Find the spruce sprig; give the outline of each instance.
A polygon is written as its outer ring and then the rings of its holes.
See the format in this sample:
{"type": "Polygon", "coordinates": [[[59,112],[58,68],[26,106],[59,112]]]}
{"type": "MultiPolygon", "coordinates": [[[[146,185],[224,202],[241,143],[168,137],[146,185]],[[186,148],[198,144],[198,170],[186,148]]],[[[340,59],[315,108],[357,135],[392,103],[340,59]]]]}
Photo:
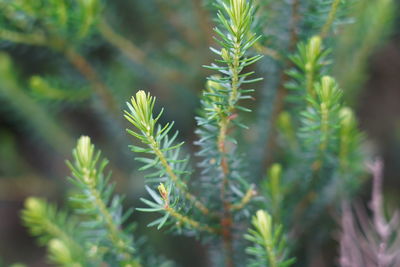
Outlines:
{"type": "Polygon", "coordinates": [[[88,266],[88,255],[85,254],[85,250],[82,246],[80,236],[82,233],[79,228],[77,219],[66,213],[65,211],[59,210],[54,206],[41,199],[30,197],[25,202],[25,207],[22,213],[22,219],[25,225],[28,227],[31,234],[38,238],[39,243],[47,246],[49,254],[49,260],[61,266],[74,266],[79,267],[88,266]]]}
{"type": "Polygon", "coordinates": [[[79,189],[79,193],[74,194],[70,199],[77,207],[75,211],[83,216],[81,226],[85,230],[86,236],[85,238],[95,245],[107,249],[106,254],[115,257],[115,261],[122,266],[141,266],[138,258],[135,254],[135,250],[132,237],[121,228],[131,214],[133,209],[123,212],[122,207],[123,198],[117,195],[113,196],[114,186],[109,183],[110,175],[104,175],[104,170],[108,163],[106,159],[101,159],[101,155],[100,151],[96,151],[94,146],[91,142],[89,137],[83,135],[78,141],[77,146],[73,151],[73,163],[68,161],[67,163],[72,173],[72,177],[68,179],[79,189]]]}
{"type": "Polygon", "coordinates": [[[253,190],[240,167],[243,166],[242,157],[235,152],[236,141],[234,135],[234,127],[247,128],[238,118],[238,111],[250,112],[251,110],[242,106],[240,100],[252,98],[249,94],[253,89],[243,89],[243,85],[261,80],[261,78],[250,78],[254,71],[248,72],[244,69],[259,60],[263,56],[257,55],[248,57],[246,53],[248,49],[254,45],[260,37],[253,33],[253,19],[255,11],[255,6],[252,1],[240,0],[231,0],[226,2],[222,1],[217,16],[220,26],[214,29],[217,35],[216,41],[221,47],[220,49],[212,48],[210,50],[220,57],[215,63],[205,67],[219,72],[219,74],[208,77],[208,88],[204,91],[201,102],[202,106],[202,113],[197,118],[198,128],[196,132],[200,139],[195,143],[201,147],[198,155],[203,159],[199,166],[203,168],[202,172],[205,189],[214,201],[214,208],[220,211],[220,224],[222,231],[222,237],[226,258],[226,266],[233,266],[233,227],[236,223],[234,214],[245,206],[253,196],[253,190]],[[215,187],[216,183],[220,187],[215,187]]]}
{"type": "Polygon", "coordinates": [[[326,67],[329,63],[327,57],[330,52],[330,49],[324,49],[321,37],[317,36],[314,36],[305,43],[302,42],[298,44],[296,53],[290,56],[289,59],[294,63],[295,67],[286,72],[293,79],[286,83],[285,87],[290,90],[293,90],[287,98],[289,101],[295,103],[297,108],[304,108],[304,97],[308,94],[314,97],[314,84],[321,79],[322,75],[326,72],[326,67]]]}
{"type": "Polygon", "coordinates": [[[151,223],[161,228],[171,216],[179,224],[194,230],[203,230],[214,233],[222,233],[226,249],[229,255],[232,247],[232,237],[231,228],[233,223],[231,213],[242,210],[250,201],[254,195],[254,187],[247,182],[239,168],[241,159],[229,146],[236,143],[233,136],[229,133],[235,125],[246,129],[236,116],[238,111],[251,111],[239,104],[239,100],[252,98],[248,94],[254,90],[242,88],[244,84],[255,82],[261,78],[249,79],[254,71],[247,72],[243,70],[260,59],[259,55],[247,57],[246,52],[260,38],[252,32],[252,23],[255,7],[251,1],[237,0],[231,0],[226,2],[220,2],[218,17],[221,27],[214,29],[218,37],[217,42],[223,47],[219,49],[211,48],[212,51],[221,57],[217,62],[220,66],[214,63],[206,68],[219,71],[221,75],[213,75],[208,78],[207,89],[203,94],[202,105],[202,114],[197,119],[199,127],[196,132],[201,137],[197,143],[201,148],[198,154],[205,159],[199,166],[205,167],[202,172],[206,183],[215,179],[220,186],[219,192],[215,192],[215,186],[208,188],[209,195],[218,200],[207,207],[196,197],[187,190],[187,180],[191,173],[187,168],[188,159],[180,157],[180,149],[183,143],[175,144],[177,133],[169,137],[173,124],[162,126],[157,123],[162,113],[153,118],[153,113],[155,98],[141,91],[132,98],[124,117],[133,124],[138,131],[127,130],[129,133],[141,141],[147,147],[132,146],[133,152],[144,153],[147,157],[137,157],[144,165],[141,170],[153,168],[157,169],[147,177],[149,182],[161,183],[158,187],[158,194],[154,188],[146,187],[153,200],[142,199],[150,208],[140,210],[144,211],[163,212],[164,216],[151,223]],[[187,200],[198,210],[206,216],[198,219],[183,204],[182,200],[187,200]],[[219,217],[219,225],[214,227],[216,215],[219,217]]]}
{"type": "MultiPolygon", "coordinates": [[[[255,8],[251,1],[238,0],[226,2],[222,2],[218,14],[218,20],[221,26],[214,29],[218,37],[216,41],[221,45],[221,49],[211,48],[211,50],[221,58],[215,61],[222,65],[212,64],[205,67],[219,72],[221,74],[208,77],[207,88],[203,93],[202,102],[202,113],[197,117],[198,127],[196,132],[200,138],[196,143],[201,148],[198,155],[204,159],[200,164],[205,182],[220,183],[221,187],[222,206],[228,208],[231,204],[226,201],[230,198],[224,194],[233,184],[229,185],[229,180],[236,180],[238,189],[242,198],[249,190],[250,185],[246,182],[237,166],[240,166],[241,157],[234,153],[232,147],[236,145],[236,141],[232,133],[233,124],[242,128],[247,128],[238,118],[238,111],[250,112],[251,110],[240,105],[239,100],[252,98],[248,94],[254,90],[242,88],[243,84],[255,82],[261,80],[260,78],[252,79],[248,78],[255,72],[245,72],[244,68],[254,63],[263,56],[258,55],[247,57],[246,52],[261,37],[252,33],[252,24],[255,8]]],[[[235,193],[230,202],[241,201],[235,193]]]]}
{"type": "Polygon", "coordinates": [[[304,32],[307,34],[319,34],[323,39],[332,37],[331,32],[336,32],[338,28],[342,26],[350,23],[354,21],[351,17],[354,10],[354,5],[361,1],[355,0],[311,0],[307,2],[306,12],[305,10],[304,15],[304,32]]]}
{"type": "Polygon", "coordinates": [[[301,113],[302,119],[302,124],[299,135],[305,146],[306,150],[316,153],[314,156],[320,157],[324,156],[326,152],[331,152],[336,151],[335,142],[338,136],[338,130],[340,126],[340,117],[339,112],[342,105],[342,91],[341,91],[333,78],[328,76],[323,76],[320,82],[316,83],[313,91],[315,95],[307,95],[307,99],[309,106],[305,111],[301,113]]]}
{"type": "Polygon", "coordinates": [[[282,232],[282,225],[275,225],[270,215],[266,211],[258,210],[252,220],[253,229],[249,229],[248,232],[245,236],[245,238],[253,243],[252,246],[246,248],[246,252],[253,257],[247,266],[256,267],[262,267],[266,266],[271,267],[287,267],[292,265],[296,259],[287,257],[287,244],[282,232]]]}
{"type": "MultiPolygon", "coordinates": [[[[145,165],[140,170],[154,169],[156,170],[146,176],[149,183],[165,183],[168,190],[168,203],[162,200],[155,191],[150,187],[146,187],[152,197],[153,201],[142,199],[152,209],[140,209],[143,211],[161,211],[166,212],[164,216],[149,225],[158,224],[158,228],[162,227],[170,215],[179,221],[187,221],[185,215],[178,212],[182,207],[182,212],[186,213],[192,205],[204,215],[209,215],[210,211],[198,198],[189,192],[187,184],[191,172],[188,168],[188,157],[181,158],[180,149],[184,142],[175,144],[178,135],[178,131],[170,137],[169,134],[173,127],[173,123],[168,123],[163,126],[157,123],[162,114],[163,110],[154,118],[153,113],[155,98],[143,91],[138,91],[135,96],[131,98],[131,103],[127,103],[129,111],[125,111],[125,118],[138,130],[136,131],[127,128],[127,132],[141,141],[146,147],[131,145],[132,152],[141,153],[147,156],[134,158],[145,165]],[[185,207],[183,200],[189,201],[190,207],[185,207]]],[[[185,223],[184,225],[192,226],[194,225],[185,223]]]]}

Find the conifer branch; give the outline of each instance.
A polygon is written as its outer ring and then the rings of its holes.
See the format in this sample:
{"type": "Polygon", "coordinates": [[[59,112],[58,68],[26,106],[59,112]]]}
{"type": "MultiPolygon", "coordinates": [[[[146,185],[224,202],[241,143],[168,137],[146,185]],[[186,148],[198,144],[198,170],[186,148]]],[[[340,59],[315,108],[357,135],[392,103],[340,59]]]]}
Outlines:
{"type": "Polygon", "coordinates": [[[341,0],[333,0],[327,19],[321,30],[321,32],[320,36],[324,39],[327,35],[336,17],[336,14],[338,10],[341,0]]]}
{"type": "Polygon", "coordinates": [[[292,265],[296,259],[292,258],[287,259],[286,246],[286,241],[282,234],[282,225],[275,226],[271,217],[266,211],[258,210],[256,214],[252,219],[252,222],[254,229],[249,229],[248,234],[245,235],[245,238],[253,243],[253,246],[246,249],[247,253],[255,257],[255,258],[251,260],[249,266],[254,267],[270,266],[273,267],[287,267],[292,265]]]}
{"type": "Polygon", "coordinates": [[[160,146],[154,139],[155,138],[150,137],[151,142],[151,146],[154,152],[157,156],[169,176],[179,189],[183,192],[185,197],[194,204],[194,206],[200,210],[204,215],[208,215],[210,212],[206,206],[201,202],[193,195],[189,192],[187,191],[187,187],[185,183],[180,179],[174,171],[170,164],[168,162],[163,152],[161,151],[160,146]]]}
{"type": "Polygon", "coordinates": [[[297,53],[289,57],[296,67],[291,69],[286,73],[293,79],[285,84],[286,89],[294,90],[295,95],[290,95],[288,100],[290,100],[298,105],[303,102],[305,95],[309,95],[315,98],[315,92],[314,87],[316,82],[320,80],[324,72],[324,68],[329,62],[326,58],[329,53],[329,50],[323,49],[321,37],[315,36],[309,39],[307,43],[299,43],[297,47],[297,53]]]}
{"type": "Polygon", "coordinates": [[[214,234],[218,234],[219,232],[217,229],[209,227],[209,226],[202,224],[180,213],[173,208],[171,207],[167,207],[165,208],[166,212],[167,212],[179,222],[182,224],[187,224],[191,226],[193,228],[201,231],[205,231],[214,234]]]}
{"type": "Polygon", "coordinates": [[[40,244],[47,245],[49,252],[49,257],[52,262],[59,264],[62,266],[85,266],[87,258],[84,252],[85,251],[80,242],[77,238],[79,229],[77,229],[77,221],[66,213],[62,211],[58,211],[54,206],[50,205],[41,199],[30,197],[25,202],[25,207],[22,213],[22,218],[25,224],[34,236],[38,237],[40,244]]]}
{"type": "MultiPolygon", "coordinates": [[[[156,123],[162,114],[162,110],[156,118],[153,118],[153,110],[156,99],[143,91],[138,91],[135,97],[132,97],[131,102],[127,104],[130,111],[125,111],[125,118],[135,126],[140,132],[140,133],[128,129],[127,132],[140,140],[149,147],[148,149],[132,146],[132,149],[137,152],[142,152],[155,155],[155,159],[149,160],[150,159],[139,158],[137,159],[149,164],[142,169],[153,167],[160,169],[158,174],[166,174],[182,193],[184,197],[190,201],[198,209],[205,215],[209,215],[210,212],[206,206],[195,196],[188,191],[186,183],[181,179],[180,175],[186,175],[190,173],[185,170],[186,166],[181,166],[177,164],[179,160],[166,155],[166,153],[174,153],[174,157],[179,157],[179,148],[184,144],[172,145],[177,135],[177,133],[168,141],[168,133],[172,128],[173,124],[168,124],[162,127],[156,123]]],[[[187,163],[186,158],[180,162],[183,163],[187,163]]]]}
{"type": "Polygon", "coordinates": [[[100,160],[100,152],[95,150],[88,136],[83,136],[78,141],[77,147],[73,150],[74,163],[67,162],[72,172],[73,177],[69,180],[82,191],[70,199],[79,205],[79,210],[88,216],[85,225],[89,230],[97,229],[99,233],[103,232],[103,234],[97,234],[94,231],[95,236],[89,236],[95,242],[98,240],[100,244],[109,248],[116,256],[117,261],[123,266],[128,267],[128,266],[137,267],[141,266],[138,260],[132,256],[135,251],[132,240],[121,228],[123,224],[130,214],[130,211],[124,214],[121,211],[121,206],[122,198],[117,196],[112,197],[113,186],[108,184],[109,178],[104,176],[103,171],[108,162],[105,160],[100,160]]]}
{"type": "MultiPolygon", "coordinates": [[[[159,214],[148,226],[158,228],[167,227],[174,232],[198,238],[217,252],[211,260],[215,265],[242,266],[249,259],[249,267],[289,267],[295,260],[287,256],[293,242],[303,242],[306,236],[314,246],[313,240],[324,235],[307,234],[306,228],[317,223],[327,215],[326,206],[335,207],[335,201],[355,189],[361,179],[354,179],[361,173],[360,134],[353,111],[343,104],[343,93],[334,79],[327,73],[329,40],[324,41],[342,21],[350,1],[330,0],[314,0],[310,1],[204,0],[217,9],[216,46],[209,49],[218,56],[207,68],[218,73],[209,76],[202,95],[196,130],[199,161],[199,180],[191,191],[190,182],[193,174],[188,156],[182,153],[184,143],[179,141],[178,132],[173,131],[174,123],[162,123],[163,110],[155,114],[156,98],[140,90],[128,102],[124,117],[133,125],[126,131],[139,141],[130,147],[145,174],[147,197],[139,199],[147,206],[136,210],[159,214]],[[253,117],[241,115],[252,110],[241,102],[254,99],[246,85],[262,79],[252,77],[255,63],[262,58],[261,53],[269,57],[260,67],[269,78],[263,99],[257,102],[261,105],[259,120],[253,123],[262,129],[265,121],[272,125],[278,123],[283,139],[275,139],[261,129],[257,135],[241,134],[253,117]],[[257,138],[261,152],[266,143],[274,148],[270,153],[249,153],[250,163],[256,158],[269,164],[247,165],[248,158],[242,155],[246,145],[237,141],[253,141],[257,138]],[[258,169],[268,168],[266,178],[259,191],[251,182],[260,174],[258,169]],[[255,204],[260,208],[252,218],[249,232],[242,238],[255,204]],[[290,243],[286,241],[282,224],[295,234],[290,243]],[[259,2],[265,9],[259,23],[255,13],[259,2]],[[285,147],[275,153],[275,143],[281,143],[285,147]],[[286,107],[285,98],[291,102],[286,107]],[[266,34],[262,42],[260,34],[266,34]],[[244,250],[247,240],[250,245],[244,250]]],[[[0,0],[0,28],[0,38],[17,43],[45,46],[63,55],[90,85],[101,107],[116,117],[119,112],[119,105],[95,66],[79,51],[98,52],[89,44],[101,37],[133,62],[138,74],[127,79],[128,71],[121,71],[121,65],[111,65],[111,82],[132,81],[137,78],[160,79],[159,86],[171,85],[170,75],[193,77],[194,71],[187,66],[187,48],[199,48],[213,36],[206,36],[208,23],[201,15],[203,0],[187,3],[182,0],[175,1],[180,16],[186,7],[194,8],[180,17],[165,3],[157,0],[135,6],[141,12],[158,5],[167,7],[159,12],[147,11],[152,15],[165,15],[171,25],[161,28],[179,38],[165,45],[166,50],[154,55],[143,50],[121,34],[125,31],[114,29],[102,14],[101,0],[46,0],[28,1],[0,0]],[[164,66],[172,64],[183,68],[179,75],[164,66]],[[201,31],[193,31],[193,24],[201,31]]],[[[67,162],[73,174],[69,180],[75,187],[70,199],[75,215],[70,216],[39,200],[28,200],[23,215],[24,221],[39,241],[47,244],[51,262],[64,266],[85,267],[106,265],[132,267],[169,265],[156,261],[152,252],[150,261],[131,234],[134,224],[127,223],[132,210],[123,211],[123,196],[114,195],[114,187],[105,171],[107,162],[93,146],[88,137],[81,137],[73,153],[73,162],[67,162]]],[[[29,119],[32,113],[33,125],[48,125],[38,132],[60,133],[35,104],[28,94],[32,92],[49,96],[47,100],[76,100],[76,91],[66,95],[49,79],[33,76],[28,83],[32,90],[25,94],[8,64],[7,57],[0,55],[0,94],[13,108],[29,119]]],[[[386,29],[383,24],[391,13],[392,0],[378,1],[364,10],[361,19],[367,19],[380,6],[373,32],[367,32],[364,44],[354,49],[355,61],[358,68],[376,41],[376,29],[386,29]]],[[[381,185],[376,181],[372,206],[373,215],[383,216],[382,197],[376,197],[381,185]]],[[[388,243],[390,239],[385,232],[391,225],[386,225],[377,233],[388,243]]],[[[348,48],[360,36],[352,37],[342,44],[348,48]]],[[[377,227],[389,222],[378,218],[374,222],[377,227]]],[[[306,256],[300,255],[300,263],[308,264],[306,256]]],[[[50,136],[51,144],[60,138],[50,136]]],[[[114,63],[108,57],[105,63],[114,63]]],[[[375,165],[376,171],[383,166],[375,165]]]]}
{"type": "Polygon", "coordinates": [[[242,209],[250,202],[253,197],[257,194],[255,190],[255,186],[253,183],[249,188],[245,195],[244,194],[242,198],[238,203],[231,205],[230,209],[233,211],[237,211],[242,209]]]}
{"type": "Polygon", "coordinates": [[[82,15],[73,18],[67,16],[67,5],[65,0],[48,3],[45,1],[37,1],[33,2],[29,1],[21,1],[9,6],[8,17],[4,20],[7,22],[5,27],[0,29],[0,38],[18,43],[43,46],[47,47],[57,52],[62,53],[92,86],[94,92],[100,98],[104,105],[116,119],[119,118],[119,108],[110,90],[102,81],[94,69],[86,59],[77,52],[75,48],[79,41],[89,36],[96,23],[100,8],[99,9],[100,1],[75,1],[71,6],[77,14],[82,15]],[[28,33],[20,33],[6,28],[18,24],[24,24],[23,29],[28,33]],[[36,20],[40,22],[35,24],[32,29],[25,27],[25,23],[31,23],[36,20]],[[40,23],[41,20],[46,20],[46,23],[40,23]],[[41,7],[46,4],[46,9],[41,7]]]}
{"type": "Polygon", "coordinates": [[[172,207],[171,208],[169,197],[169,192],[162,183],[158,186],[158,190],[164,202],[164,207],[163,207],[166,212],[176,219],[178,223],[183,225],[188,224],[191,228],[196,229],[201,231],[205,231],[211,233],[216,234],[219,232],[218,230],[203,224],[180,213],[172,207]]]}
{"type": "Polygon", "coordinates": [[[265,194],[267,197],[267,201],[269,202],[269,206],[271,210],[271,214],[275,221],[276,222],[280,222],[281,218],[282,210],[282,202],[284,194],[282,186],[282,166],[277,163],[273,163],[268,170],[267,175],[267,179],[264,185],[265,194]]]}
{"type": "MultiPolygon", "coordinates": [[[[208,91],[204,92],[203,104],[204,116],[198,118],[199,129],[197,131],[201,138],[198,144],[203,148],[198,154],[206,157],[206,161],[215,161],[215,157],[218,159],[216,167],[220,177],[220,199],[222,207],[220,222],[226,258],[226,266],[233,266],[233,249],[232,245],[233,239],[232,231],[233,217],[232,219],[231,203],[227,190],[235,180],[232,176],[233,171],[231,166],[233,153],[228,147],[228,139],[233,139],[228,133],[234,125],[245,128],[247,127],[240,123],[237,118],[236,110],[249,111],[248,109],[238,105],[239,100],[251,97],[244,94],[253,91],[240,89],[242,84],[258,81],[261,79],[247,79],[254,72],[242,73],[244,68],[252,64],[262,57],[258,55],[248,58],[245,57],[245,52],[258,41],[259,37],[252,33],[252,17],[256,8],[249,2],[245,0],[231,0],[226,3],[222,2],[218,15],[218,19],[223,30],[215,27],[215,31],[220,39],[216,39],[218,43],[223,47],[219,50],[212,48],[210,49],[222,58],[216,61],[227,65],[219,66],[215,64],[206,67],[213,70],[217,70],[225,76],[213,76],[209,77],[209,82],[208,91]],[[211,147],[217,150],[217,153],[209,151],[211,147]],[[216,133],[210,132],[211,127],[216,133]],[[207,140],[207,142],[202,142],[202,140],[207,140]]],[[[206,172],[216,171],[208,167],[206,172]]]]}
{"type": "Polygon", "coordinates": [[[313,164],[315,170],[321,168],[322,158],[327,150],[336,149],[332,146],[334,138],[336,138],[340,120],[339,111],[342,104],[342,92],[338,87],[334,79],[328,76],[323,76],[320,83],[316,84],[315,89],[315,97],[308,95],[307,100],[310,106],[306,111],[302,112],[302,121],[303,125],[300,131],[302,132],[301,137],[304,141],[307,148],[316,153],[316,160],[313,164]]]}

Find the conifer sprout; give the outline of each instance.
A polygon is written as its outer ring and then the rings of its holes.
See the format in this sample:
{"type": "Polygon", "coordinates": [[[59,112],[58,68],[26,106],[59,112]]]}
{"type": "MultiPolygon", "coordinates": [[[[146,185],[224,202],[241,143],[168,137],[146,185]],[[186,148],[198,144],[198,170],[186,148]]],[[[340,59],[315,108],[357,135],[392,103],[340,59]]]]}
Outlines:
{"type": "Polygon", "coordinates": [[[113,185],[109,184],[110,175],[103,175],[104,169],[109,161],[100,158],[100,151],[96,151],[89,137],[83,135],[78,141],[76,149],[73,152],[74,162],[66,162],[71,169],[72,175],[70,181],[81,191],[71,197],[71,202],[75,203],[77,207],[76,212],[87,215],[82,220],[81,227],[86,230],[87,235],[86,238],[90,240],[91,246],[98,246],[103,247],[106,255],[114,257],[116,262],[121,266],[132,267],[141,265],[135,253],[134,243],[130,234],[122,229],[122,225],[128,218],[132,211],[123,212],[121,205],[123,198],[117,195],[112,197],[113,189],[113,185]]]}
{"type": "MultiPolygon", "coordinates": [[[[335,226],[332,214],[343,209],[343,231],[341,247],[352,251],[363,248],[348,239],[354,225],[344,220],[355,220],[348,207],[340,204],[354,198],[366,174],[365,159],[369,156],[363,149],[364,136],[360,130],[354,110],[346,101],[346,89],[339,81],[353,81],[352,72],[337,79],[332,70],[338,68],[335,54],[348,55],[344,48],[354,44],[353,38],[336,42],[338,34],[350,30],[364,31],[365,23],[351,25],[369,16],[378,23],[373,26],[355,64],[359,68],[382,34],[373,31],[388,29],[381,19],[393,5],[391,0],[376,0],[372,6],[382,8],[375,14],[365,6],[367,0],[258,1],[254,0],[158,1],[134,1],[130,4],[141,17],[135,18],[139,26],[155,18],[154,36],[165,30],[156,54],[149,45],[143,52],[138,45],[123,36],[124,28],[115,33],[105,14],[126,4],[96,0],[0,0],[0,41],[7,45],[40,46],[61,54],[77,69],[85,82],[75,87],[65,79],[58,79],[43,72],[30,73],[26,83],[20,82],[9,55],[0,53],[0,98],[40,136],[53,146],[68,145],[69,135],[51,119],[52,113],[39,105],[40,101],[64,103],[78,103],[86,108],[86,101],[94,94],[101,115],[87,118],[111,119],[112,128],[123,134],[122,123],[113,124],[124,116],[128,125],[126,131],[133,140],[130,146],[145,181],[145,194],[138,207],[125,207],[124,196],[115,193],[107,161],[88,136],[80,136],[67,164],[70,170],[68,200],[65,211],[36,196],[26,198],[21,220],[41,246],[46,246],[49,262],[58,266],[85,267],[105,266],[116,267],[162,267],[181,266],[161,256],[157,247],[150,247],[135,232],[133,210],[150,213],[148,227],[154,227],[161,236],[168,233],[194,238],[200,242],[193,248],[199,255],[207,255],[206,266],[242,267],[282,267],[315,265],[331,237],[335,226]],[[156,89],[170,87],[171,70],[176,63],[181,69],[173,81],[181,84],[174,89],[186,87],[184,79],[191,79],[198,73],[188,68],[197,62],[187,52],[207,61],[199,51],[203,39],[210,43],[214,61],[204,67],[209,73],[201,93],[196,123],[194,146],[183,142],[173,122],[166,122],[160,91],[135,90],[121,115],[119,99],[128,99],[132,91],[127,96],[113,88],[143,88],[149,79],[156,89]],[[118,66],[121,60],[93,65],[83,56],[88,54],[95,63],[98,55],[111,48],[98,40],[102,38],[130,59],[128,70],[118,66]],[[208,36],[201,36],[182,23],[193,17],[204,23],[201,1],[215,14],[214,42],[206,24],[195,26],[208,36]],[[167,16],[155,7],[169,4],[185,11],[185,18],[167,16]],[[164,40],[165,32],[174,32],[174,45],[164,40]],[[251,115],[256,97],[259,113],[256,121],[251,115]],[[247,130],[255,126],[259,129],[256,134],[247,130]],[[255,154],[250,145],[263,152],[255,154]],[[190,158],[188,151],[194,151],[194,156],[190,158]],[[266,84],[255,83],[264,79],[266,84]],[[159,24],[165,19],[167,26],[159,24]]],[[[370,165],[374,174],[373,215],[377,236],[367,250],[377,257],[381,255],[394,262],[400,258],[397,246],[383,231],[388,228],[392,236],[399,236],[398,230],[384,219],[380,188],[382,165],[370,165]],[[381,240],[391,248],[385,250],[376,242],[381,240]]],[[[119,175],[131,173],[130,158],[110,157],[119,175]]],[[[130,38],[146,43],[153,34],[144,27],[139,33],[132,30],[130,38]]],[[[361,222],[362,231],[355,230],[358,239],[371,239],[358,236],[359,232],[369,234],[371,229],[361,222]]],[[[341,251],[341,264],[354,258],[346,251],[341,251]]],[[[113,23],[119,24],[119,16],[111,16],[113,23]]],[[[174,249],[172,238],[164,241],[174,249]]],[[[114,138],[105,147],[115,147],[114,138]]],[[[173,96],[172,90],[165,90],[164,95],[173,96]]],[[[59,72],[70,73],[64,65],[59,72]]]]}
{"type": "Polygon", "coordinates": [[[32,234],[37,237],[40,243],[48,247],[49,254],[49,258],[52,262],[62,266],[85,266],[87,259],[81,243],[80,234],[80,230],[77,226],[77,220],[63,211],[59,211],[53,206],[41,199],[30,197],[25,202],[25,208],[22,213],[22,218],[32,234]]]}
{"type": "Polygon", "coordinates": [[[274,224],[270,215],[266,211],[258,210],[252,219],[252,224],[255,229],[249,229],[249,233],[245,235],[246,239],[254,243],[254,247],[247,247],[246,252],[254,257],[250,262],[249,266],[257,267],[258,266],[285,267],[293,264],[295,260],[292,258],[288,259],[287,256],[285,239],[282,235],[282,226],[274,224]]]}

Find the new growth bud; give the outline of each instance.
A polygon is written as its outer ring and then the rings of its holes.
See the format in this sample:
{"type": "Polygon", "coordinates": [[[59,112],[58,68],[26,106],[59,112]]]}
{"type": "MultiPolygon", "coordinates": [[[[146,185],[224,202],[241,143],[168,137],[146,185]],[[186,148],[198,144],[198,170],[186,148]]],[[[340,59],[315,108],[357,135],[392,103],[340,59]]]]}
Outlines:
{"type": "Polygon", "coordinates": [[[43,204],[41,200],[37,198],[31,197],[30,197],[25,200],[25,205],[26,209],[36,213],[42,213],[43,208],[43,204]]]}
{"type": "Polygon", "coordinates": [[[307,50],[309,61],[310,62],[314,63],[317,59],[319,55],[321,52],[321,47],[322,42],[320,37],[318,36],[313,36],[310,40],[308,44],[307,50]]]}
{"type": "Polygon", "coordinates": [[[77,146],[77,155],[79,160],[83,167],[85,167],[89,166],[92,160],[93,154],[93,146],[89,137],[87,136],[81,136],[78,141],[77,146]]]}
{"type": "Polygon", "coordinates": [[[271,240],[271,226],[272,222],[271,221],[271,217],[266,211],[262,210],[258,210],[255,217],[253,217],[253,225],[257,228],[259,232],[262,236],[264,240],[268,241],[271,240]]]}
{"type": "Polygon", "coordinates": [[[49,248],[49,252],[56,258],[58,262],[69,263],[72,261],[71,255],[69,250],[67,246],[59,239],[51,239],[48,246],[49,248]]]}
{"type": "Polygon", "coordinates": [[[159,183],[161,184],[157,187],[159,192],[161,196],[167,205],[168,203],[168,192],[163,183],[159,183]]]}

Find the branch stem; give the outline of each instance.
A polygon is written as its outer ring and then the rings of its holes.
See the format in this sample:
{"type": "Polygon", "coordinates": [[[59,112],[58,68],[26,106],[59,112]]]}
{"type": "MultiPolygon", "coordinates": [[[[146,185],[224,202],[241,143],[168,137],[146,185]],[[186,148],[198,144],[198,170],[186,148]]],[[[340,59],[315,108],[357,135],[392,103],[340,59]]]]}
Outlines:
{"type": "MultiPolygon", "coordinates": [[[[123,238],[122,239],[119,227],[114,223],[113,218],[106,206],[106,205],[100,195],[99,191],[95,188],[95,184],[91,183],[87,183],[91,195],[95,197],[93,198],[94,204],[98,208],[100,213],[104,220],[106,226],[108,230],[108,237],[113,245],[119,252],[124,258],[124,262],[127,262],[122,266],[129,267],[141,267],[140,263],[132,258],[131,253],[129,246],[123,238]]],[[[92,181],[95,179],[91,178],[87,179],[92,181]]]]}
{"type": "Polygon", "coordinates": [[[230,209],[233,211],[235,211],[240,210],[247,205],[256,194],[254,187],[255,188],[254,184],[253,183],[249,188],[245,195],[242,198],[239,203],[238,203],[231,205],[230,209]]]}
{"type": "Polygon", "coordinates": [[[230,127],[231,117],[235,110],[235,105],[238,99],[240,63],[241,43],[240,37],[235,37],[232,62],[229,66],[231,77],[231,88],[228,105],[226,112],[226,115],[223,115],[219,123],[219,133],[217,139],[217,144],[221,159],[222,181],[220,195],[223,208],[223,212],[220,221],[226,261],[226,266],[230,267],[234,266],[233,261],[233,257],[234,253],[233,249],[232,224],[233,222],[231,210],[231,204],[226,196],[226,190],[229,185],[229,176],[230,170],[227,155],[229,152],[226,147],[226,139],[228,130],[230,127]]]}
{"type": "Polygon", "coordinates": [[[180,222],[180,223],[187,224],[196,229],[201,231],[205,231],[211,233],[216,234],[219,232],[218,229],[213,228],[207,225],[204,225],[199,222],[192,219],[184,215],[183,215],[168,205],[168,206],[165,207],[165,211],[169,213],[169,214],[180,222]]]}
{"type": "Polygon", "coordinates": [[[151,147],[159,159],[161,163],[164,167],[168,175],[178,188],[183,192],[185,197],[191,202],[193,203],[195,207],[199,210],[205,215],[210,215],[210,211],[209,210],[201,201],[197,199],[197,197],[193,195],[189,192],[187,190],[186,184],[183,182],[181,180],[175,173],[170,165],[167,160],[164,154],[161,150],[159,145],[150,134],[146,136],[151,140],[151,147]]]}
{"type": "Polygon", "coordinates": [[[320,34],[322,38],[325,38],[327,35],[335,19],[335,16],[337,12],[340,2],[340,0],[334,0],[332,3],[331,8],[326,21],[321,30],[321,32],[320,34]]]}

